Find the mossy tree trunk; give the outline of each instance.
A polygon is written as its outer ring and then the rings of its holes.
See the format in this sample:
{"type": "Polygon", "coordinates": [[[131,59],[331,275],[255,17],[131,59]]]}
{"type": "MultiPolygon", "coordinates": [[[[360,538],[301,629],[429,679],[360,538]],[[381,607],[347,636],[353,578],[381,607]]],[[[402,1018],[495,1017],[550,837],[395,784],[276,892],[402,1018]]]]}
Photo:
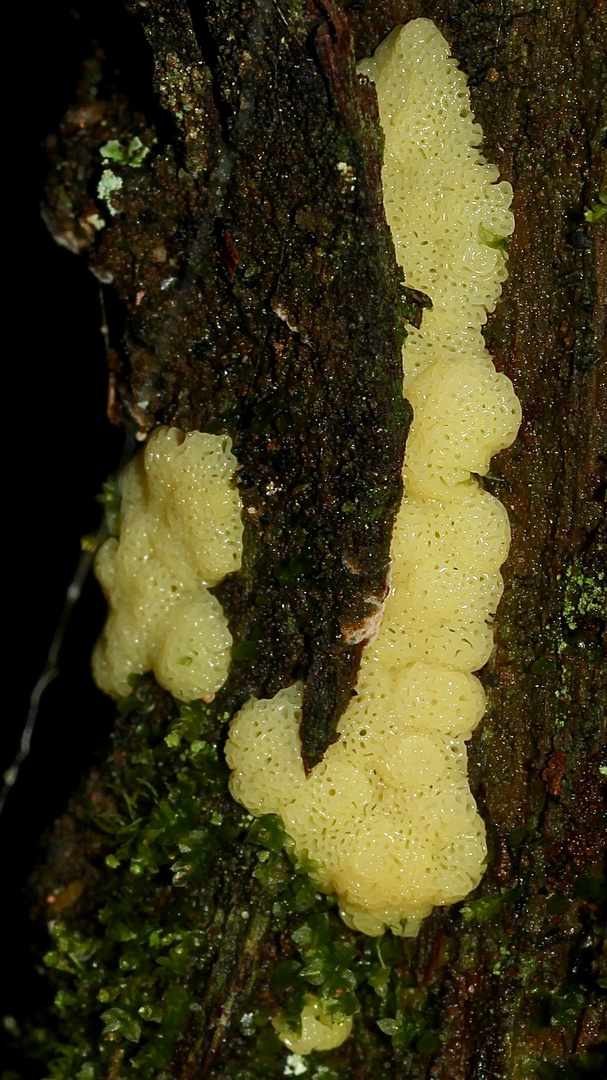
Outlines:
{"type": "MultiPolygon", "coordinates": [[[[302,3],[133,2],[129,16],[109,12],[145,57],[133,63],[149,80],[112,83],[111,44],[87,69],[78,99],[53,144],[46,212],[57,239],[84,254],[110,296],[112,418],[140,435],[159,422],[230,431],[243,467],[239,482],[249,510],[244,571],[221,591],[239,651],[225,692],[211,705],[181,709],[147,678],[122,702],[112,747],[54,828],[37,888],[56,941],[47,961],[59,986],[53,1077],[272,1078],[293,1067],[268,1022],[277,1008],[297,1010],[308,989],[356,1014],[354,1034],[339,1050],[307,1058],[305,1075],[328,1078],[562,1078],[598,1074],[604,1028],[600,917],[604,909],[604,725],[607,694],[605,474],[607,459],[606,218],[601,218],[600,191],[607,188],[604,163],[607,14],[604,2],[557,0],[538,7],[528,0],[302,3]],[[323,753],[356,674],[358,654],[336,649],[336,624],[365,619],[365,598],[382,590],[408,415],[397,386],[403,329],[424,303],[400,284],[380,203],[380,142],[373,94],[356,83],[353,58],[369,54],[394,25],[421,16],[435,20],[467,74],[487,154],[514,188],[517,229],[509,245],[509,280],[485,335],[498,367],[512,378],[524,410],[517,444],[495,459],[487,485],[508,507],[513,535],[493,658],[482,673],[489,709],[470,746],[470,783],[487,825],[492,859],[480,888],[466,903],[433,912],[414,942],[374,941],[348,931],[284,854],[278,821],[255,824],[229,798],[221,752],[226,719],[251,692],[273,693],[298,675],[306,680],[307,710],[302,738],[310,765],[323,753]],[[351,542],[363,556],[356,588],[340,574],[351,542]],[[360,179],[354,196],[339,171],[329,167],[335,146],[360,179]],[[383,427],[388,437],[361,454],[371,428],[383,427]],[[352,507],[344,528],[334,507],[352,507]],[[264,596],[264,612],[248,603],[252,594],[264,596]]],[[[105,5],[96,5],[102,40],[105,5]]]]}

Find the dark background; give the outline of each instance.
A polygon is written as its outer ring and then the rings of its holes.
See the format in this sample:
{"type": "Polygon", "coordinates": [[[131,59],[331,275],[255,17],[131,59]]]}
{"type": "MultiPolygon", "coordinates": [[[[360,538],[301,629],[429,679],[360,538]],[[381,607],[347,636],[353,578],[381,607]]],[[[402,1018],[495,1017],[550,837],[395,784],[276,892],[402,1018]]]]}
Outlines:
{"type": "MultiPolygon", "coordinates": [[[[78,565],[81,536],[97,529],[103,512],[95,497],[120,459],[123,437],[105,418],[107,383],[98,283],[78,258],[54,243],[40,216],[46,164],[43,140],[57,125],[74,96],[83,58],[90,50],[90,14],[100,10],[98,0],[86,0],[78,5],[56,2],[20,6],[5,44],[6,60],[13,52],[22,77],[5,98],[5,221],[10,239],[3,252],[9,267],[9,295],[4,318],[5,401],[10,422],[3,438],[5,468],[4,505],[5,642],[3,652],[5,717],[0,730],[0,768],[3,773],[17,753],[30,695],[40,673],[60,615],[65,593],[78,565]]],[[[89,672],[89,654],[103,621],[104,604],[95,581],[91,577],[72,616],[62,653],[61,674],[45,693],[33,737],[32,750],[0,818],[0,851],[3,940],[0,1016],[35,1016],[47,992],[33,962],[26,882],[40,851],[39,841],[106,740],[114,709],[94,687],[89,672]]],[[[0,1068],[16,1064],[9,1046],[0,1060],[0,1068]]]]}

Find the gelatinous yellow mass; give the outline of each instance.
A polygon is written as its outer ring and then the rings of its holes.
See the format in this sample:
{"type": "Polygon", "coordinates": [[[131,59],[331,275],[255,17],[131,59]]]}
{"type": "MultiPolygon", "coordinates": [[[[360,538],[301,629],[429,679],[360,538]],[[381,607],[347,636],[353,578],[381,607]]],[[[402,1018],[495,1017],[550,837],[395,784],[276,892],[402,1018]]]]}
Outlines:
{"type": "Polygon", "coordinates": [[[301,1033],[297,1034],[283,1020],[280,1014],[273,1018],[272,1023],[277,1033],[286,1046],[297,1054],[305,1055],[315,1050],[330,1050],[343,1043],[352,1030],[352,1018],[340,1015],[332,1016],[324,1012],[317,998],[310,994],[301,1012],[301,1033]]]}
{"type": "Polygon", "coordinates": [[[180,700],[187,701],[215,693],[227,678],[232,641],[223,609],[208,589],[241,565],[242,547],[241,504],[233,478],[237,466],[228,437],[194,432],[185,435],[176,429],[164,427],[153,432],[143,452],[131,461],[123,473],[119,538],[109,538],[98,552],[94,568],[109,603],[109,616],[93,656],[93,674],[100,688],[117,697],[129,693],[129,676],[153,670],[158,682],[180,700]]]}
{"type": "Polygon", "coordinates": [[[303,687],[298,683],[266,701],[250,700],[234,719],[226,751],[233,795],[254,814],[279,813],[299,853],[307,852],[317,865],[320,886],[336,892],[347,923],[372,935],[389,926],[397,933],[414,934],[433,906],[460,900],[480,881],[486,852],[484,828],[468,786],[465,743],[484,712],[484,694],[473,673],[487,661],[492,648],[491,620],[503,590],[499,569],[509,549],[509,525],[505,510],[470,474],[487,472],[491,456],[514,441],[521,411],[509,379],[496,372],[480,331],[506,277],[505,258],[497,239],[512,233],[511,189],[477,150],[483,133],[473,119],[466,83],[435,25],[420,19],[393,33],[360,69],[375,81],[386,142],[383,175],[386,213],[407,283],[431,296],[433,308],[425,312],[420,330],[411,330],[404,349],[404,389],[415,410],[404,466],[405,494],[394,531],[392,586],[376,641],[364,650],[357,695],[339,723],[339,739],[307,778],[303,772],[298,735],[303,687]]]}

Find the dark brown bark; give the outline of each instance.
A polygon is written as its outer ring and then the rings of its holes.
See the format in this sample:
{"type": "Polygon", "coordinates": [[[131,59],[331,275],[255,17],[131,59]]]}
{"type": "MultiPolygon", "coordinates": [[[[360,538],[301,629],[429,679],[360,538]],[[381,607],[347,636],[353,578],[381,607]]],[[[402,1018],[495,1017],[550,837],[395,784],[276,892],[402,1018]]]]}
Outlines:
{"type": "MultiPolygon", "coordinates": [[[[393,23],[420,15],[434,19],[448,38],[471,83],[474,113],[484,129],[486,154],[514,186],[516,229],[509,247],[509,280],[485,336],[499,368],[511,376],[523,406],[523,424],[516,444],[493,461],[490,488],[508,507],[514,540],[505,570],[506,590],[497,617],[497,653],[483,674],[491,706],[469,749],[474,793],[489,822],[495,853],[483,887],[487,893],[522,886],[525,905],[505,903],[499,914],[499,928],[487,925],[474,932],[475,963],[469,965],[469,938],[450,928],[429,963],[419,942],[424,984],[438,982],[449,1033],[431,1067],[432,1078],[523,1075],[523,1059],[566,1062],[599,1042],[597,1004],[582,1005],[566,1024],[547,1022],[553,1001],[566,991],[573,994],[598,975],[598,944],[593,935],[593,911],[582,894],[586,875],[605,872],[604,790],[606,673],[605,659],[606,567],[605,486],[607,461],[606,222],[587,223],[584,214],[607,184],[605,90],[607,10],[603,3],[556,3],[546,5],[438,3],[350,6],[359,54],[367,54],[393,23]],[[508,953],[500,961],[499,936],[508,953]],[[445,946],[451,961],[444,967],[445,946]]],[[[435,925],[428,932],[434,943],[446,932],[435,925]]]]}
{"type": "Polygon", "coordinates": [[[152,50],[160,114],[151,121],[132,115],[120,95],[105,98],[100,65],[90,73],[77,106],[68,113],[54,155],[46,213],[56,238],[86,255],[93,270],[120,300],[122,327],[112,351],[111,417],[142,435],[157,423],[230,433],[239,462],[238,485],[246,508],[244,570],[218,589],[245,663],[233,667],[228,693],[229,705],[255,692],[270,695],[302,676],[305,684],[301,742],[306,768],[320,761],[355,682],[362,646],[360,629],[385,597],[391,526],[401,493],[400,472],[408,419],[401,388],[400,350],[411,305],[403,299],[380,194],[381,150],[374,93],[357,80],[349,30],[341,14],[330,6],[306,4],[287,27],[274,4],[188,4],[173,2],[135,5],[152,50]],[[103,147],[126,132],[145,146],[142,160],[101,169],[103,147]],[[100,208],[96,183],[103,175],[121,186],[110,195],[103,228],[94,228],[100,208]]]}
{"type": "MultiPolygon", "coordinates": [[[[605,470],[607,462],[606,223],[587,214],[607,185],[604,162],[607,11],[604,3],[556,0],[539,8],[526,1],[378,3],[360,1],[344,5],[358,56],[367,55],[394,25],[420,15],[434,19],[469,77],[474,111],[484,130],[486,154],[515,189],[516,231],[509,245],[509,279],[485,335],[498,367],[512,378],[523,406],[523,426],[515,446],[495,459],[488,485],[509,510],[513,536],[504,597],[497,616],[495,655],[482,674],[490,707],[470,746],[470,782],[488,829],[492,857],[480,890],[467,903],[433,913],[410,950],[396,949],[387,1004],[392,1040],[376,1026],[387,1014],[368,982],[368,942],[331,922],[331,940],[352,948],[361,1009],[353,1036],[338,1050],[311,1058],[310,1075],[332,1077],[450,1080],[538,1077],[548,1080],[599,1075],[605,1030],[602,1002],[605,980],[601,922],[605,904],[604,727],[607,696],[605,470]]],[[[296,960],[303,949],[291,935],[314,908],[285,901],[285,870],[278,855],[274,875],[251,878],[258,851],[220,783],[220,791],[204,794],[203,821],[221,809],[223,835],[205,873],[180,892],[163,873],[145,881],[145,896],[134,896],[140,921],[190,925],[191,912],[210,907],[205,943],[173,981],[186,986],[200,1010],[183,1023],[169,1075],[181,1078],[283,1076],[286,1052],[257,1036],[250,993],[255,982],[255,1004],[272,1009],[291,992],[273,978],[277,962],[296,960]],[[248,919],[235,927],[246,896],[248,919]]],[[[171,705],[144,684],[131,703],[138,725],[122,720],[113,752],[58,826],[41,883],[41,895],[64,896],[69,925],[89,935],[98,895],[112,894],[102,859],[109,848],[90,815],[120,811],[117,789],[129,783],[139,800],[144,766],[129,766],[142,741],[161,748],[171,705]],[[68,861],[59,853],[69,839],[68,861]]],[[[225,98],[226,114],[214,127],[181,131],[192,177],[207,177],[191,197],[178,185],[170,145],[155,161],[175,206],[165,237],[150,230],[138,240],[151,289],[160,290],[166,270],[148,253],[174,236],[176,258],[193,259],[175,229],[184,214],[207,221],[197,199],[213,198],[213,168],[232,106],[225,98]]],[[[350,62],[340,48],[345,26],[323,8],[303,15],[327,30],[316,56],[346,138],[361,120],[344,102],[340,88],[353,85],[350,62]]],[[[148,344],[156,332],[144,311],[124,331],[125,353],[117,362],[122,415],[133,415],[152,362],[133,339],[134,329],[148,344]]],[[[193,77],[188,55],[176,63],[178,90],[162,89],[170,111],[187,90],[212,116],[217,88],[209,77],[226,36],[225,27],[193,77]]],[[[193,368],[176,349],[176,368],[154,381],[153,418],[198,426],[210,417],[186,411],[178,386],[193,368]]],[[[231,288],[244,249],[222,213],[209,289],[231,288]]],[[[110,267],[134,318],[134,272],[108,230],[95,251],[98,266],[110,267]]],[[[131,117],[125,102],[114,96],[112,136],[139,132],[145,145],[160,122],[131,117]]],[[[245,351],[260,333],[256,315],[242,321],[240,309],[225,316],[245,351]]],[[[157,780],[171,791],[180,768],[178,750],[157,751],[157,780]]],[[[395,304],[395,286],[379,260],[374,282],[384,304],[395,304]]],[[[264,333],[274,352],[291,347],[280,315],[264,333]]],[[[89,213],[84,203],[59,225],[80,246],[90,246],[91,236],[73,233],[73,223],[89,213]]],[[[128,1076],[129,1041],[120,1044],[106,1076],[128,1076]]],[[[260,262],[271,267],[265,297],[275,297],[275,263],[282,260],[280,245],[260,262]]],[[[69,140],[68,171],[77,145],[90,163],[94,142],[69,140]]],[[[202,723],[202,739],[220,739],[217,715],[202,723]]],[[[215,391],[198,384],[190,399],[199,410],[215,391]]],[[[134,209],[150,180],[132,180],[134,209]]],[[[269,22],[293,18],[274,5],[265,12],[269,22]]],[[[194,353],[201,334],[200,314],[190,322],[194,353]]],[[[103,961],[110,969],[117,959],[104,943],[103,961]]],[[[231,430],[244,432],[251,417],[243,415],[231,430]]],[[[61,182],[77,201],[79,194],[64,173],[61,182]]],[[[172,332],[170,319],[160,319],[160,336],[172,332]]],[[[366,148],[371,160],[378,147],[370,135],[366,148]]],[[[126,230],[129,214],[126,201],[120,227],[126,230]]],[[[340,445],[342,417],[334,428],[340,445]]],[[[320,135],[310,120],[309,138],[320,135]]]]}

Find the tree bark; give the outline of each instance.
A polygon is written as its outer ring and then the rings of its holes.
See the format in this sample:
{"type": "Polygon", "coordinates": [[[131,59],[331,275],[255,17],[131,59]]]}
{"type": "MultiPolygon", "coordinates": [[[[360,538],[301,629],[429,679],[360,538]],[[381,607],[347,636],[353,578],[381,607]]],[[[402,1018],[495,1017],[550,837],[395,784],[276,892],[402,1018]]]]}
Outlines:
{"type": "Polygon", "coordinates": [[[306,1075],[327,1080],[591,1077],[604,1065],[604,823],[606,660],[607,277],[606,227],[599,196],[605,189],[607,9],[603,1],[555,0],[539,8],[528,0],[377,2],[275,4],[151,2],[133,5],[128,30],[144,56],[154,55],[154,91],[123,75],[126,95],[98,54],[54,143],[46,210],[56,238],[82,253],[109,290],[113,419],[142,434],[158,422],[230,431],[252,507],[244,572],[220,592],[241,654],[217,703],[181,709],[147,677],[122,704],[111,749],[54,827],[37,881],[40,913],[50,922],[56,942],[47,960],[58,986],[56,1034],[37,1034],[50,1045],[54,1078],[271,1078],[288,1074],[288,1055],[268,1023],[277,1008],[297,1010],[307,989],[357,1012],[354,1033],[339,1049],[306,1058],[306,1075]],[[252,822],[229,798],[221,752],[226,720],[251,692],[271,694],[303,672],[308,703],[302,740],[309,766],[321,757],[355,678],[358,655],[335,651],[336,625],[365,619],[365,598],[382,591],[408,417],[398,390],[398,359],[405,321],[414,319],[425,299],[401,289],[380,202],[380,146],[376,105],[354,76],[353,59],[369,54],[395,25],[421,15],[435,20],[468,77],[487,157],[514,186],[516,230],[509,244],[509,278],[485,336],[498,368],[511,377],[523,405],[523,425],[515,446],[495,459],[486,485],[509,509],[513,538],[497,620],[495,653],[482,673],[489,707],[469,749],[471,787],[487,826],[491,861],[480,887],[466,902],[432,913],[415,941],[371,940],[348,930],[284,853],[278,821],[252,822]],[[363,181],[356,205],[328,168],[327,148],[337,139],[363,181]],[[100,151],[114,139],[123,160],[103,164],[123,183],[107,196],[104,229],[97,229],[100,151]],[[337,569],[351,542],[364,552],[362,572],[355,588],[337,569]],[[360,464],[360,448],[371,423],[393,433],[360,464]],[[253,624],[249,599],[256,592],[268,596],[264,618],[253,624]],[[306,462],[327,477],[322,490],[306,491],[306,462]],[[357,508],[344,531],[333,509],[339,503],[357,508]],[[346,405],[365,390],[370,412],[353,414],[346,405]],[[330,552],[333,561],[322,581],[311,568],[330,552]],[[291,493],[275,506],[267,494],[270,483],[291,493]],[[356,465],[335,478],[344,447],[356,465]],[[269,442],[293,465],[281,474],[269,442]],[[287,388],[294,376],[302,393],[294,404],[287,388]],[[275,166],[289,148],[292,174],[275,166]],[[359,265],[363,242],[373,256],[359,265]]]}

